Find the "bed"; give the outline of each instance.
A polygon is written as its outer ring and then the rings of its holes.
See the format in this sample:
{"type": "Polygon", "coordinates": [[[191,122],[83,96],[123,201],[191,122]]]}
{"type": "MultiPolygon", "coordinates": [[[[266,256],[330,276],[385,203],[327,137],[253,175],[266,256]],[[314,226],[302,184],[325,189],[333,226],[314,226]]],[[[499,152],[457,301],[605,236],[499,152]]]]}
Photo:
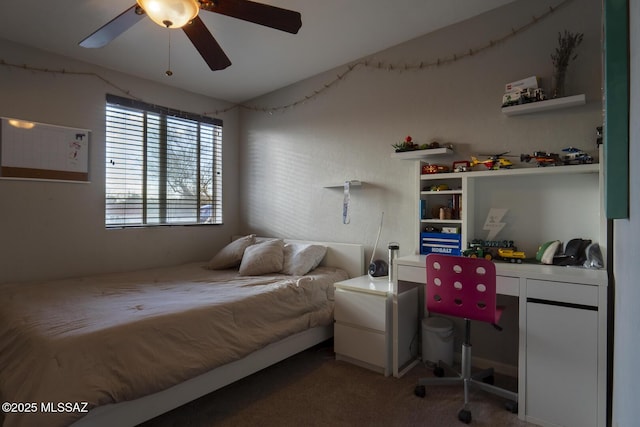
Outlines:
{"type": "Polygon", "coordinates": [[[327,339],[333,335],[333,282],[364,273],[364,253],[361,245],[264,239],[256,241],[254,236],[244,236],[226,247],[208,263],[199,262],[172,267],[51,281],[0,285],[0,398],[14,405],[7,410],[3,407],[5,427],[40,425],[57,426],[133,426],[229,384],[327,339]],[[300,263],[290,264],[292,248],[325,248],[321,260],[318,255],[310,271],[300,274],[300,263]],[[212,265],[228,248],[235,245],[234,257],[241,257],[239,266],[212,265]],[[282,252],[281,270],[275,271],[269,254],[278,253],[282,252]],[[242,249],[242,239],[252,241],[242,249]]]}

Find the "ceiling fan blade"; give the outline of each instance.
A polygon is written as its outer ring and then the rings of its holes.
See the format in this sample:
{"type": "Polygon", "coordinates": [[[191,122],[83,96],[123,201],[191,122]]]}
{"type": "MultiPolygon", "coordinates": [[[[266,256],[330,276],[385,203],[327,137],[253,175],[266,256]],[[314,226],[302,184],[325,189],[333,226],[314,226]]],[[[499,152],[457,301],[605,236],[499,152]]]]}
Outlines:
{"type": "Polygon", "coordinates": [[[249,0],[210,0],[208,1],[201,1],[201,9],[210,11],[268,27],[295,34],[297,33],[301,26],[301,13],[261,3],[257,3],[249,0]]]}
{"type": "Polygon", "coordinates": [[[212,71],[224,69],[231,65],[231,62],[213,36],[202,21],[198,15],[191,22],[182,28],[185,33],[191,41],[212,71]]]}
{"type": "Polygon", "coordinates": [[[134,25],[145,16],[144,11],[136,4],[125,11],[80,42],[79,45],[86,48],[99,48],[104,46],[134,25]]]}

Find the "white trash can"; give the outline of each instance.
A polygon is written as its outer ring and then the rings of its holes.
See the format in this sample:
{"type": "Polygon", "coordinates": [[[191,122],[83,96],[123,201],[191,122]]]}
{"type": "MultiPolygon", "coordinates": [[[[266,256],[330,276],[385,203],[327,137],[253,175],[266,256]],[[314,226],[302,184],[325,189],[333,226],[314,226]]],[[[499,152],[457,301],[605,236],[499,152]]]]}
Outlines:
{"type": "Polygon", "coordinates": [[[451,367],[453,364],[453,357],[454,335],[453,325],[451,321],[442,317],[430,317],[422,319],[422,360],[429,363],[437,364],[440,359],[451,367]]]}

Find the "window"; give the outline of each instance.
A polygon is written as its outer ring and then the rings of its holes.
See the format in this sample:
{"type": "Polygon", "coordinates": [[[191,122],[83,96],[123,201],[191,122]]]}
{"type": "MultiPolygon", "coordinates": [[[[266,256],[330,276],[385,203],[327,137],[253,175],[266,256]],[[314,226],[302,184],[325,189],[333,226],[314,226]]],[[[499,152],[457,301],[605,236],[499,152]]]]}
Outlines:
{"type": "Polygon", "coordinates": [[[204,224],[222,224],[222,120],[177,111],[107,94],[106,115],[106,194],[105,225],[111,227],[204,224]]]}

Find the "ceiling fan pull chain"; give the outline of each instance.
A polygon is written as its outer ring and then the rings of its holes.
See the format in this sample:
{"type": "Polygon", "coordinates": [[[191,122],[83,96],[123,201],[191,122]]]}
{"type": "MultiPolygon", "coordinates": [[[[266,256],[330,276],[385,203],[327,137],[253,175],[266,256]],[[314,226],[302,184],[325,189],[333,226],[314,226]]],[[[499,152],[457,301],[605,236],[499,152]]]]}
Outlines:
{"type": "Polygon", "coordinates": [[[164,73],[169,77],[173,75],[173,72],[171,70],[171,31],[167,25],[168,37],[168,68],[166,72],[164,73]]]}

